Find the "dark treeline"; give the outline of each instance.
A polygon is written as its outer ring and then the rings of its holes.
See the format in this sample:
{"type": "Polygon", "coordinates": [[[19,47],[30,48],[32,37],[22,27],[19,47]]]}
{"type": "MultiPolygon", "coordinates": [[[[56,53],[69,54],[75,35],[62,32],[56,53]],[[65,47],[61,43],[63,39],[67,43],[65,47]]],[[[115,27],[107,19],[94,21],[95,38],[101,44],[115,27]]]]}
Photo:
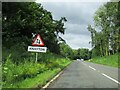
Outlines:
{"type": "Polygon", "coordinates": [[[62,52],[60,52],[62,56],[72,59],[72,60],[81,59],[87,60],[91,58],[91,51],[88,50],[90,49],[85,48],[73,49],[68,45],[66,43],[62,43],[60,44],[61,50],[60,51],[62,52]]]}
{"type": "Polygon", "coordinates": [[[92,32],[91,33],[91,37],[92,41],[91,40],[92,48],[93,48],[92,50],[92,54],[93,58],[95,56],[106,56],[117,53],[120,49],[119,44],[120,46],[120,38],[119,40],[120,36],[120,12],[119,8],[120,6],[120,2],[108,2],[106,3],[99,8],[96,12],[94,16],[94,26],[88,25],[88,31],[92,32]]]}
{"type": "Polygon", "coordinates": [[[48,11],[44,9],[42,5],[40,4],[35,3],[31,2],[26,3],[22,2],[10,2],[6,3],[6,2],[1,4],[4,6],[2,8],[3,12],[1,13],[3,14],[2,19],[3,23],[2,21],[3,27],[2,25],[3,37],[3,46],[9,48],[14,45],[19,43],[25,44],[26,47],[25,48],[27,51],[27,46],[30,45],[31,45],[32,39],[32,33],[37,34],[39,33],[41,36],[45,44],[45,46],[47,46],[50,52],[56,53],[58,54],[60,53],[59,46],[58,42],[63,39],[58,36],[59,32],[60,33],[64,34],[65,28],[62,26],[64,26],[64,22],[67,21],[65,17],[61,17],[61,19],[59,20],[54,20],[52,16],[51,12],[48,11]]]}

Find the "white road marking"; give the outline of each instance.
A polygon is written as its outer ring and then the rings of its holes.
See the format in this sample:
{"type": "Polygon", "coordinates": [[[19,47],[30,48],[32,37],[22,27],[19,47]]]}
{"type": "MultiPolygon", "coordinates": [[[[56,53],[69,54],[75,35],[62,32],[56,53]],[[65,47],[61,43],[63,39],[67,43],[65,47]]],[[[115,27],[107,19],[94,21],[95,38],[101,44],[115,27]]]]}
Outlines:
{"type": "Polygon", "coordinates": [[[52,82],[60,76],[63,72],[62,70],[59,74],[58,74],[51,80],[44,86],[41,88],[47,88],[50,84],[52,82]]]}
{"type": "Polygon", "coordinates": [[[96,69],[90,66],[89,66],[91,69],[96,70],[96,69]]]}
{"type": "Polygon", "coordinates": [[[101,74],[106,77],[115,82],[118,84],[120,84],[120,82],[119,82],[116,80],[107,75],[103,73],[101,74]]]}

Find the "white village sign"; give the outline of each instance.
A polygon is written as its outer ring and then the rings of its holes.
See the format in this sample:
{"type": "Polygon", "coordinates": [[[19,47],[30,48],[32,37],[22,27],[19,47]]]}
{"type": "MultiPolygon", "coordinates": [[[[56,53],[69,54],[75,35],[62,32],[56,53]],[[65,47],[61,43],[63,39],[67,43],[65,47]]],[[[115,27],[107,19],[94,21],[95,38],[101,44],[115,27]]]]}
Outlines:
{"type": "Polygon", "coordinates": [[[40,47],[32,46],[28,46],[28,51],[33,52],[46,52],[47,48],[48,47],[40,47]]]}

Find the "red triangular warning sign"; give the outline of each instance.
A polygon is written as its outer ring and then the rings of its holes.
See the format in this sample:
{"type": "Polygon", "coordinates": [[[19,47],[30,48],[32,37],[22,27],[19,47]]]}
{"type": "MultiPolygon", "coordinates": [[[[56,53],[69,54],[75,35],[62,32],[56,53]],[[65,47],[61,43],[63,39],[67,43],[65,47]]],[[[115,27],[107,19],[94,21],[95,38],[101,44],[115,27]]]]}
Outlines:
{"type": "Polygon", "coordinates": [[[44,46],[44,43],[41,38],[39,34],[36,36],[36,39],[35,37],[32,43],[33,46],[44,46]]]}

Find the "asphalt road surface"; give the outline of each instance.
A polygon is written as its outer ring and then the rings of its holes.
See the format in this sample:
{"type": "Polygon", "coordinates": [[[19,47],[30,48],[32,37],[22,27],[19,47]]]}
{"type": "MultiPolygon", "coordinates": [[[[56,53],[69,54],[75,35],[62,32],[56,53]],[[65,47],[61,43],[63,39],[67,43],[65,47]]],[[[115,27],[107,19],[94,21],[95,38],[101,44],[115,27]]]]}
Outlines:
{"type": "Polygon", "coordinates": [[[120,84],[120,82],[118,80],[118,68],[115,68],[107,66],[96,64],[88,62],[82,61],[75,61],[71,63],[64,71],[60,76],[61,77],[57,78],[54,82],[52,82],[48,88],[118,88],[118,87],[120,84]]]}

